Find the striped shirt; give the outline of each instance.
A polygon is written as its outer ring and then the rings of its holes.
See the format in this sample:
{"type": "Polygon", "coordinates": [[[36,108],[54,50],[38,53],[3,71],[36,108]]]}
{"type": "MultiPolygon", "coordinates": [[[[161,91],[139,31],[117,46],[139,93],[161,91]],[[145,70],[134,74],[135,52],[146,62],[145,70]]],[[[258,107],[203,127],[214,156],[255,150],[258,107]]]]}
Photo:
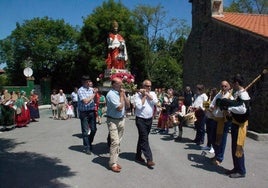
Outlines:
{"type": "Polygon", "coordinates": [[[91,97],[94,93],[94,92],[93,88],[87,88],[83,86],[79,88],[77,94],[78,92],[78,107],[79,111],[90,111],[95,109],[95,103],[93,99],[91,102],[87,103],[87,104],[82,101],[85,99],[91,97]]]}

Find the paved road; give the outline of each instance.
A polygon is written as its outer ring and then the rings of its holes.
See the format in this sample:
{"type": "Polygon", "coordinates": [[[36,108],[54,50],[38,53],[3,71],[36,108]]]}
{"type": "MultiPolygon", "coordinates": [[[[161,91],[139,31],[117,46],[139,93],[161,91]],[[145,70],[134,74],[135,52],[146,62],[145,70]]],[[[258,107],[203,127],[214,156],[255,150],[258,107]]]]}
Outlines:
{"type": "Polygon", "coordinates": [[[267,174],[268,170],[268,142],[260,142],[247,138],[246,143],[246,160],[247,174],[246,178],[240,179],[232,179],[224,175],[224,170],[232,168],[232,163],[230,149],[230,134],[228,140],[224,162],[219,166],[215,166],[210,163],[210,158],[214,156],[207,152],[202,151],[199,147],[190,142],[195,133],[194,129],[187,127],[184,128],[184,139],[180,142],[175,142],[171,140],[169,135],[151,134],[150,137],[151,146],[156,164],[155,168],[151,170],[146,167],[134,162],[137,133],[133,117],[127,119],[125,134],[121,144],[120,164],[123,168],[120,174],[115,173],[108,169],[108,149],[106,145],[107,128],[105,124],[98,125],[98,130],[94,142],[94,154],[88,156],[82,152],[80,128],[80,121],[77,119],[65,120],[53,120],[49,118],[50,110],[41,110],[41,117],[39,122],[29,124],[27,128],[17,128],[13,130],[0,133],[0,188],[18,188],[22,187],[29,188],[34,188],[38,187],[47,188],[69,187],[86,188],[101,188],[105,187],[114,188],[151,188],[174,187],[195,188],[224,187],[228,188],[237,187],[250,188],[254,187],[259,188],[266,188],[268,184],[268,178],[267,174]]]}

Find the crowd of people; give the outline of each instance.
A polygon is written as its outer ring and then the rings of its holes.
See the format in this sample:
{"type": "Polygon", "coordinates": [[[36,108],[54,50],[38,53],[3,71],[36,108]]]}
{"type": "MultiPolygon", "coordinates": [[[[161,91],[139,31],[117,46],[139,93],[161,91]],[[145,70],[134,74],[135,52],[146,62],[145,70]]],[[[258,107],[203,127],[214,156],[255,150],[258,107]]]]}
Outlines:
{"type": "Polygon", "coordinates": [[[39,117],[38,100],[38,95],[34,92],[36,91],[32,90],[29,97],[26,96],[26,92],[24,91],[12,91],[10,92],[6,89],[4,89],[1,94],[0,105],[0,125],[4,127],[3,128],[4,130],[11,129],[15,127],[25,127],[31,122],[37,122],[39,117]]]}
{"type": "MultiPolygon", "coordinates": [[[[122,166],[118,162],[118,157],[120,150],[120,143],[123,137],[126,115],[135,115],[135,122],[138,132],[138,136],[135,160],[151,169],[155,164],[149,142],[149,134],[154,132],[151,131],[153,119],[158,119],[157,132],[153,133],[168,134],[173,136],[176,141],[182,140],[183,127],[192,124],[196,132],[196,136],[191,140],[197,145],[203,146],[201,148],[215,154],[211,160],[212,164],[219,165],[223,162],[228,132],[231,131],[232,145],[232,155],[234,168],[225,173],[232,178],[240,178],[246,175],[244,152],[244,147],[246,135],[246,130],[248,122],[248,114],[250,97],[247,92],[243,87],[243,78],[240,74],[233,77],[231,84],[224,79],[220,84],[220,89],[214,88],[206,90],[204,84],[197,84],[194,93],[188,85],[184,91],[179,94],[170,87],[167,91],[163,88],[151,91],[152,85],[151,80],[145,80],[142,84],[142,88],[138,90],[132,95],[126,93],[122,86],[122,81],[118,78],[112,80],[112,87],[106,96],[107,112],[107,123],[109,132],[107,140],[109,141],[110,155],[109,166],[112,171],[118,173],[122,170],[122,166]],[[205,135],[207,135],[207,143],[205,144],[205,135]],[[170,133],[172,127],[174,132],[170,133]]],[[[80,111],[87,113],[86,117],[81,118],[81,124],[84,144],[86,153],[91,155],[92,147],[92,143],[97,130],[94,109],[94,99],[97,92],[94,89],[90,80],[86,80],[89,85],[82,86],[79,102],[83,105],[87,105],[89,110],[83,111],[80,106],[80,111]],[[90,93],[84,96],[83,91],[83,87],[90,88],[90,93]],[[90,129],[94,133],[87,134],[90,129]]]]}
{"type": "MultiPolygon", "coordinates": [[[[68,96],[64,93],[62,89],[61,88],[57,94],[57,89],[53,89],[50,99],[51,105],[52,115],[52,119],[59,120],[66,120],[74,118],[79,118],[78,101],[78,88],[74,86],[74,90],[71,92],[70,96],[68,96]]],[[[101,91],[98,91],[94,99],[95,103],[97,123],[101,124],[101,118],[103,115],[106,102],[105,99],[104,95],[102,95],[101,91]]]]}
{"type": "MultiPolygon", "coordinates": [[[[82,86],[79,88],[75,87],[69,98],[66,96],[61,88],[58,93],[55,89],[51,95],[51,107],[53,119],[61,119],[65,120],[74,117],[80,119],[81,129],[84,151],[87,154],[92,154],[94,138],[97,132],[97,123],[101,124],[104,111],[106,107],[106,121],[108,128],[108,135],[107,139],[110,152],[109,166],[112,171],[118,173],[123,169],[119,162],[120,143],[123,138],[125,123],[125,118],[129,115],[135,116],[135,122],[138,134],[136,153],[135,161],[152,169],[155,164],[149,142],[149,133],[170,134],[176,142],[183,140],[183,126],[193,126],[196,132],[195,136],[192,140],[196,145],[200,145],[202,150],[207,150],[215,155],[211,160],[212,164],[216,165],[220,165],[224,159],[224,156],[228,133],[231,131],[232,146],[232,156],[234,168],[225,173],[232,178],[238,178],[245,177],[246,173],[244,151],[244,147],[248,122],[250,97],[247,92],[243,87],[243,77],[240,75],[235,75],[230,83],[225,80],[221,81],[219,89],[215,87],[208,90],[201,84],[197,84],[194,91],[188,86],[180,94],[172,89],[158,88],[152,91],[152,82],[149,80],[144,80],[141,88],[131,95],[123,87],[121,78],[114,78],[111,82],[111,88],[105,97],[97,88],[93,87],[93,83],[88,76],[82,76],[82,86]],[[157,122],[156,133],[151,130],[154,118],[157,122]],[[206,143],[204,143],[205,139],[205,135],[207,135],[206,143]]],[[[32,90],[31,94],[28,98],[25,91],[15,92],[9,92],[5,89],[2,93],[1,97],[0,124],[5,127],[12,125],[19,127],[27,126],[30,122],[36,122],[39,117],[38,102],[38,95],[32,90]]]]}

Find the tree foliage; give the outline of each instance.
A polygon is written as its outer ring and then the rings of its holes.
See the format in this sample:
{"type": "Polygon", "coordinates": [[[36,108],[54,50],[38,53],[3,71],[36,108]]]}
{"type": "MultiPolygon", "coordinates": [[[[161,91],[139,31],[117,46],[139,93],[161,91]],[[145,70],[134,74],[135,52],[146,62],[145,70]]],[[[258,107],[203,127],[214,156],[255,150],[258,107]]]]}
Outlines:
{"type": "Polygon", "coordinates": [[[267,14],[268,12],[268,1],[266,0],[233,0],[229,7],[226,7],[224,10],[227,12],[231,12],[248,13],[265,14],[267,14]]]}
{"type": "Polygon", "coordinates": [[[16,28],[9,37],[0,42],[4,55],[2,61],[7,64],[6,70],[12,84],[24,84],[25,78],[23,74],[23,70],[26,66],[30,66],[33,70],[33,75],[37,82],[44,77],[52,77],[55,82],[58,80],[63,80],[69,77],[71,72],[71,69],[74,63],[76,52],[76,42],[77,32],[74,28],[67,24],[62,20],[53,20],[46,17],[42,18],[35,18],[31,20],[27,20],[22,24],[17,23],[16,28]]]}
{"type": "Polygon", "coordinates": [[[142,5],[138,6],[134,9],[134,17],[137,23],[143,30],[143,35],[145,39],[145,45],[144,50],[145,54],[144,65],[144,70],[146,73],[147,78],[151,79],[159,85],[164,79],[166,83],[173,83],[177,90],[181,88],[182,69],[182,65],[183,61],[182,52],[184,44],[181,46],[179,41],[186,42],[178,39],[184,38],[186,39],[190,32],[190,27],[186,24],[185,20],[179,20],[174,18],[166,22],[166,12],[160,4],[155,7],[146,6],[142,5]],[[164,66],[166,71],[162,71],[163,68],[159,67],[159,65],[164,66]],[[177,70],[177,74],[167,71],[172,71],[177,70]],[[169,70],[170,67],[173,70],[169,70]]]}

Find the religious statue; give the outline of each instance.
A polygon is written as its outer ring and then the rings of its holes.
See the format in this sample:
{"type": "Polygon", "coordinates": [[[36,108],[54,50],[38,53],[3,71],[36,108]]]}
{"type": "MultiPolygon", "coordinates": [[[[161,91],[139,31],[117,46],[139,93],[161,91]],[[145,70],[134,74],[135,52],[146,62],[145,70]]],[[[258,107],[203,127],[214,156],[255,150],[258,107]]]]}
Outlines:
{"type": "Polygon", "coordinates": [[[119,34],[118,33],[118,23],[115,21],[113,21],[112,26],[112,31],[109,35],[107,40],[108,44],[108,56],[105,62],[106,62],[107,66],[107,69],[113,69],[111,68],[118,69],[125,69],[125,65],[127,60],[128,59],[126,46],[124,38],[119,34]]]}

